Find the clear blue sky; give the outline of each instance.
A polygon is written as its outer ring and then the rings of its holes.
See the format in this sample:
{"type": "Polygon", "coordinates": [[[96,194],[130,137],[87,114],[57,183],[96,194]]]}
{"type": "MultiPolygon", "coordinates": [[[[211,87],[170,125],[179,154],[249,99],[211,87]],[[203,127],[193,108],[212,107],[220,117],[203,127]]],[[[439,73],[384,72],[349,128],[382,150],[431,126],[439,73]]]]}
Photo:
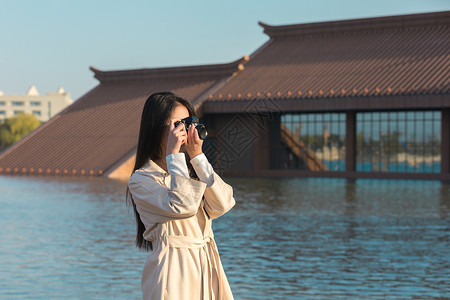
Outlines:
{"type": "Polygon", "coordinates": [[[88,66],[94,66],[102,70],[110,70],[226,63],[252,53],[268,39],[257,22],[262,21],[271,25],[279,25],[427,12],[450,10],[450,0],[288,0],[284,1],[248,0],[203,0],[166,1],[140,0],[0,0],[0,89],[6,94],[22,94],[34,83],[41,94],[54,91],[61,85],[77,99],[98,84],[88,66]]]}

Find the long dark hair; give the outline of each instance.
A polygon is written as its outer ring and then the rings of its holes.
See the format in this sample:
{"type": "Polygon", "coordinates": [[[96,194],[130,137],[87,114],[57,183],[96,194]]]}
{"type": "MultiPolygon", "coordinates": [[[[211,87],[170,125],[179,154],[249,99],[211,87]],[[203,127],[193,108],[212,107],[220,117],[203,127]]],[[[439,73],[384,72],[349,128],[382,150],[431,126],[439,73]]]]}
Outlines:
{"type": "MultiPolygon", "coordinates": [[[[156,160],[165,157],[165,153],[163,153],[162,144],[164,131],[163,128],[170,118],[175,108],[179,105],[185,106],[189,113],[189,116],[196,116],[195,110],[190,102],[178,96],[171,92],[159,92],[151,95],[146,101],[143,110],[141,119],[138,144],[136,154],[136,161],[133,169],[133,173],[144,165],[150,160],[156,160]]],[[[152,246],[151,242],[142,238],[145,231],[145,226],[141,220],[132,196],[127,187],[126,200],[127,204],[133,206],[137,227],[136,246],[141,249],[147,251],[151,250],[152,246]]],[[[190,159],[186,160],[191,177],[198,178],[190,163],[190,159]]],[[[185,154],[189,157],[186,151],[185,154]]]]}

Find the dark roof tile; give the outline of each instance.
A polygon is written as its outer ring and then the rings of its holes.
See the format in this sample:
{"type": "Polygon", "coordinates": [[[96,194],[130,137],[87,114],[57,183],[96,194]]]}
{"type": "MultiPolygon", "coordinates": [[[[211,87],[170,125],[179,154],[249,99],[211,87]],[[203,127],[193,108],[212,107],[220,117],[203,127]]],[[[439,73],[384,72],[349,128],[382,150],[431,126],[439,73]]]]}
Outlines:
{"type": "Polygon", "coordinates": [[[321,99],[369,96],[420,95],[449,93],[450,79],[448,72],[450,65],[449,43],[450,39],[450,12],[444,12],[353,20],[280,26],[271,26],[261,23],[270,38],[269,42],[255,52],[243,71],[231,79],[208,98],[207,103],[212,104],[217,101],[232,101],[238,99],[250,99],[259,93],[272,98],[297,99],[321,99]],[[224,97],[220,95],[232,95],[224,97]]]}
{"type": "Polygon", "coordinates": [[[247,57],[230,64],[174,68],[103,72],[91,67],[96,77],[100,80],[100,84],[76,101],[70,106],[23,139],[0,154],[0,173],[53,174],[88,176],[104,174],[107,170],[126,155],[132,152],[137,145],[140,120],[143,106],[148,96],[155,92],[162,91],[171,91],[194,102],[199,102],[208,96],[203,93],[212,90],[226,78],[239,71],[239,65],[246,62],[247,57]]]}

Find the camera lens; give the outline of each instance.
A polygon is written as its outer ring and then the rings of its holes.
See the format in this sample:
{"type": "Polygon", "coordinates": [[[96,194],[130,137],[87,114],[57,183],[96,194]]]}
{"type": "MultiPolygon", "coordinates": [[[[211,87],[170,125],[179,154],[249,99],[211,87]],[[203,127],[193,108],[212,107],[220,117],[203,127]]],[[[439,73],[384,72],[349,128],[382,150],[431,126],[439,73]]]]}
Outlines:
{"type": "Polygon", "coordinates": [[[196,130],[198,131],[198,134],[200,138],[200,139],[204,140],[205,138],[206,140],[207,134],[206,126],[202,124],[200,124],[196,126],[196,130]]]}

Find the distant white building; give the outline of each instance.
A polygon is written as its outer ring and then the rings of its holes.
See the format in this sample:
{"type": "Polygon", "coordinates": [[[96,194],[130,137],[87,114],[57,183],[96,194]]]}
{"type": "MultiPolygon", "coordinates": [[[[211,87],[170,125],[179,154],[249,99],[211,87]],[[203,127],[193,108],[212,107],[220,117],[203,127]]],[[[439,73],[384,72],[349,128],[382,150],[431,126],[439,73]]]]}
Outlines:
{"type": "Polygon", "coordinates": [[[51,92],[46,95],[40,95],[34,85],[32,85],[25,95],[4,95],[2,91],[0,91],[0,121],[9,118],[22,112],[35,115],[40,121],[44,122],[48,120],[58,113],[63,109],[73,103],[69,93],[68,93],[61,87],[55,92],[51,92]]]}

